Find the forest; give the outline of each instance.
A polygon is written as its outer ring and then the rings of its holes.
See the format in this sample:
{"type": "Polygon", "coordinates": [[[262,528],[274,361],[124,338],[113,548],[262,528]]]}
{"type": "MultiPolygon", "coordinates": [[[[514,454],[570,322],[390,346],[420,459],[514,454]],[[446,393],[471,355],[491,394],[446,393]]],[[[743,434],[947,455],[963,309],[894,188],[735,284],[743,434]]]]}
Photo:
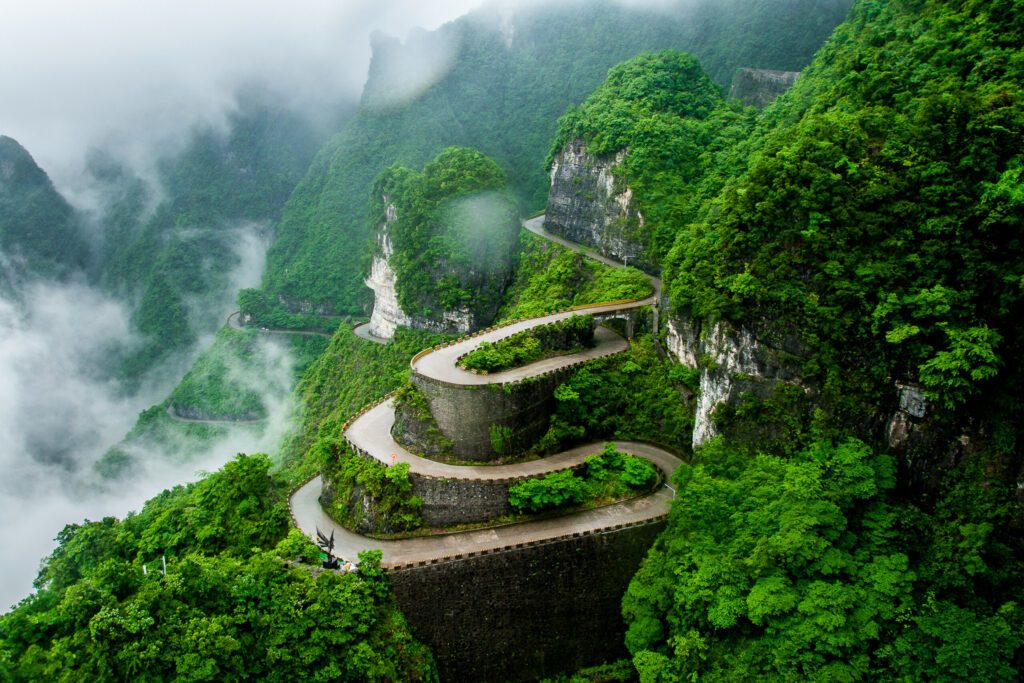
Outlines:
{"type": "MultiPolygon", "coordinates": [[[[261,288],[243,289],[238,304],[257,326],[332,334],[292,340],[297,354],[294,425],[276,453],[241,455],[195,483],[169,489],[124,518],[68,524],[40,571],[35,592],[0,619],[0,676],[6,680],[235,679],[438,680],[433,654],[409,630],[376,555],[363,556],[357,575],[319,570],[318,551],[289,521],[287,492],[321,470],[347,485],[328,510],[352,526],[351,491],[369,491],[404,531],[421,526],[406,470],[360,459],[343,441],[340,427],[368,402],[408,384],[410,356],[449,338],[403,327],[384,345],[357,338],[352,318],[367,313],[370,293],[361,284],[383,223],[391,230],[400,304],[420,316],[476,305],[497,323],[578,304],[648,296],[650,280],[634,268],[612,268],[514,227],[516,217],[540,209],[546,194],[545,164],[574,139],[603,159],[625,151],[614,182],[631,189],[644,218],[633,234],[662,268],[666,303],[660,330],[643,323],[625,352],[588,362],[557,386],[549,428],[531,455],[554,453],[586,442],[625,439],[655,443],[686,458],[670,481],[675,496],[664,527],[621,600],[627,658],[560,678],[571,681],[1017,681],[1024,671],[1024,504],[1019,355],[1024,344],[1024,4],[1021,0],[792,2],[772,17],[762,3],[729,0],[668,21],[608,4],[555,6],[523,20],[513,49],[483,13],[438,29],[461,40],[453,71],[407,107],[383,106],[379,98],[401,45],[379,37],[359,111],[315,154],[298,142],[256,212],[277,228],[261,288]],[[790,373],[721,403],[710,415],[715,438],[693,447],[697,405],[717,369],[710,354],[685,364],[665,351],[670,335],[685,325],[743,331],[790,373]],[[803,70],[792,89],[761,111],[722,96],[731,73],[757,54],[768,68],[803,70]],[[506,227],[494,249],[464,249],[476,223],[456,216],[458,200],[485,192],[506,227]],[[923,407],[901,440],[894,437],[893,416],[905,412],[905,388],[919,393],[923,407]],[[569,13],[583,39],[551,38],[551,20],[569,13]],[[500,271],[500,287],[478,275],[481,264],[500,271]]],[[[160,241],[160,269],[105,276],[147,282],[138,316],[166,340],[144,352],[158,355],[185,341],[166,322],[201,253],[221,248],[191,233],[175,252],[188,207],[163,205],[134,244],[160,241]]],[[[515,511],[537,513],[645,490],[658,479],[649,464],[608,447],[582,468],[527,480],[508,492],[515,511]]],[[[263,416],[257,392],[229,381],[238,361],[260,364],[259,333],[225,328],[168,399],[227,416],[263,416]]],[[[465,356],[466,367],[495,372],[588,343],[575,316],[562,326],[513,337],[465,356]]],[[[137,434],[165,428],[167,402],[140,415],[137,434]]],[[[212,196],[191,208],[241,215],[212,196]]],[[[113,477],[123,459],[114,449],[106,462],[113,477]]],[[[0,155],[19,156],[9,139],[0,138],[0,155]]],[[[39,248],[33,255],[45,269],[54,257],[39,248]]],[[[69,229],[58,202],[54,230],[69,229]]],[[[46,192],[46,182],[28,177],[31,192],[46,192]]],[[[202,184],[183,166],[181,182],[202,184]]]]}

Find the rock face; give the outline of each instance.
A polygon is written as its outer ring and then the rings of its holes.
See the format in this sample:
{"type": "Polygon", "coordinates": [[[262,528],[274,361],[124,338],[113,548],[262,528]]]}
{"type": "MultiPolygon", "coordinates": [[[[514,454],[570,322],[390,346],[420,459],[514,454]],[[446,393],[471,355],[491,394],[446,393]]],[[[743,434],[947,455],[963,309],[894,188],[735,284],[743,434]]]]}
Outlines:
{"type": "Polygon", "coordinates": [[[735,327],[723,321],[698,321],[669,316],[667,327],[666,349],[680,364],[701,369],[699,397],[691,446],[697,449],[719,433],[711,416],[720,404],[737,400],[741,394],[747,392],[762,398],[773,392],[778,382],[800,385],[799,369],[784,362],[778,351],[763,344],[748,330],[735,327]]]}
{"type": "Polygon", "coordinates": [[[374,305],[368,329],[372,335],[385,339],[392,338],[398,325],[437,332],[467,333],[473,329],[474,321],[472,313],[464,308],[444,312],[440,321],[417,317],[408,315],[401,307],[398,300],[396,286],[396,275],[389,262],[393,252],[389,229],[397,217],[397,208],[385,198],[386,208],[386,218],[379,228],[377,234],[378,249],[373,257],[370,274],[365,280],[365,284],[374,292],[374,305]]]}
{"type": "Polygon", "coordinates": [[[567,144],[555,158],[550,172],[551,184],[546,212],[545,229],[572,241],[590,246],[606,256],[616,259],[650,272],[656,272],[656,266],[647,260],[646,247],[635,234],[635,229],[644,226],[644,217],[635,206],[632,189],[616,183],[613,169],[625,159],[626,151],[621,151],[613,157],[595,157],[588,152],[584,141],[577,139],[567,144]]]}
{"type": "Polygon", "coordinates": [[[796,81],[800,72],[744,68],[738,70],[733,79],[730,90],[729,98],[738,100],[744,104],[761,108],[765,107],[790,88],[796,81]]]}

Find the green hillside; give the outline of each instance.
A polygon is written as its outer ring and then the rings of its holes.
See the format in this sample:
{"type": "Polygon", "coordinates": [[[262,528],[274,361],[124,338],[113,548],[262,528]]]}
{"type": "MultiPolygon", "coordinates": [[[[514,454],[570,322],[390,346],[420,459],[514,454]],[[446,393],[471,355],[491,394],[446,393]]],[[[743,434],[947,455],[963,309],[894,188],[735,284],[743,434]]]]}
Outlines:
{"type": "Polygon", "coordinates": [[[472,149],[452,147],[443,151],[419,172],[399,166],[387,169],[377,178],[371,192],[370,219],[374,226],[385,224],[388,205],[394,208],[396,217],[387,230],[393,249],[389,262],[395,271],[398,302],[407,314],[440,321],[443,312],[466,309],[478,323],[489,323],[496,312],[505,288],[509,283],[518,247],[519,228],[514,205],[507,194],[504,174],[494,161],[472,149]]]}
{"type": "MultiPolygon", "coordinates": [[[[49,278],[67,275],[76,270],[83,270],[88,266],[91,254],[87,243],[82,234],[80,220],[72,208],[56,190],[46,173],[37,165],[29,153],[14,139],[0,134],[0,253],[5,259],[3,271],[13,267],[13,278],[22,275],[35,275],[49,278]]],[[[8,275],[0,270],[0,291],[7,288],[2,283],[8,275]]]]}
{"type": "Polygon", "coordinates": [[[747,398],[715,417],[757,423],[774,416],[789,429],[780,446],[744,442],[742,429],[729,430],[732,437],[707,448],[676,479],[686,493],[624,603],[633,658],[645,680],[761,678],[837,680],[1017,680],[1021,665],[1021,502],[1016,488],[1021,466],[1020,374],[1014,362],[1022,343],[1021,149],[1024,138],[1024,13],[1019,2],[860,2],[791,91],[762,116],[749,140],[721,155],[748,157],[747,170],[729,179],[678,235],[667,276],[676,315],[721,318],[752,330],[765,343],[799,351],[790,360],[801,368],[815,411],[799,410],[784,385],[770,399],[747,398]],[[928,400],[926,417],[895,459],[886,455],[885,418],[896,409],[897,382],[920,386],[928,400]]]}
{"type": "Polygon", "coordinates": [[[268,240],[270,228],[315,151],[320,138],[307,122],[273,102],[268,92],[242,92],[236,111],[229,116],[226,133],[210,129],[196,129],[182,153],[164,159],[158,168],[163,199],[151,213],[147,211],[152,201],[141,182],[101,157],[94,160],[94,173],[105,179],[114,197],[104,227],[102,283],[110,291],[138,302],[132,320],[148,341],[125,365],[124,375],[132,380],[174,351],[185,351],[203,332],[218,328],[233,293],[228,292],[231,271],[239,264],[240,229],[268,240]]]}
{"type": "Polygon", "coordinates": [[[524,211],[543,207],[549,182],[543,164],[559,117],[569,106],[581,102],[600,83],[611,66],[640,52],[663,48],[691,49],[722,88],[728,84],[735,69],[744,66],[787,69],[801,69],[850,6],[845,0],[822,2],[801,0],[767,3],[757,0],[735,0],[731,2],[686,3],[667,13],[627,8],[611,2],[570,2],[518,13],[504,26],[496,15],[482,10],[439,28],[437,32],[412,37],[408,47],[387,38],[377,38],[363,101],[353,120],[322,149],[286,206],[270,255],[263,286],[272,294],[282,296],[295,307],[306,306],[329,312],[362,312],[370,302],[352,246],[366,243],[366,196],[377,173],[395,163],[418,169],[446,147],[456,145],[475,148],[499,162],[524,211]],[[456,51],[451,67],[442,79],[410,103],[396,103],[387,97],[393,69],[400,69],[418,51],[441,51],[447,45],[456,51]],[[772,49],[763,48],[771,30],[772,49]]]}

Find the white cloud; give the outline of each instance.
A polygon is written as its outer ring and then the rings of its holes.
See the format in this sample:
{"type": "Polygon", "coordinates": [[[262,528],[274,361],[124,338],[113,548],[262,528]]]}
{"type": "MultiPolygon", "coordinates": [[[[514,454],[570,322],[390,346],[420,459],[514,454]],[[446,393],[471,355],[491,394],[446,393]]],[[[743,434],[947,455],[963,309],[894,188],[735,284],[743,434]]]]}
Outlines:
{"type": "Polygon", "coordinates": [[[90,0],[35,0],[31,2],[7,2],[0,14],[0,132],[21,141],[62,188],[73,181],[89,146],[108,146],[138,167],[157,150],[179,142],[192,124],[222,124],[238,86],[255,81],[264,83],[299,109],[335,105],[341,98],[356,99],[365,80],[370,53],[369,34],[376,29],[402,37],[413,27],[433,28],[468,11],[478,0],[422,3],[415,0],[299,0],[287,3],[264,0],[90,0]]]}

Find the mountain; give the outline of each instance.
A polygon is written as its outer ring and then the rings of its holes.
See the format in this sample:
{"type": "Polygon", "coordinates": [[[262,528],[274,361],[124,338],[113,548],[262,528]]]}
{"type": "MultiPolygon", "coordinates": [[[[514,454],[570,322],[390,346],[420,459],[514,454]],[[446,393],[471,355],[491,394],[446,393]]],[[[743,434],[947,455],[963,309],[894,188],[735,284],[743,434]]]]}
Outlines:
{"type": "Polygon", "coordinates": [[[668,346],[701,374],[697,429],[704,425],[694,463],[677,473],[678,498],[667,527],[623,601],[632,658],[643,679],[1018,680],[1022,664],[1022,440],[1019,354],[1024,335],[1021,175],[1024,134],[1024,16],[1018,3],[1000,0],[957,3],[860,1],[790,91],[764,112],[747,138],[718,154],[724,182],[692,204],[669,255],[665,276],[672,302],[668,346]]]}
{"type": "Polygon", "coordinates": [[[724,88],[738,67],[800,69],[847,11],[849,2],[735,0],[731,2],[682,3],[660,11],[627,8],[612,2],[568,2],[503,16],[495,10],[480,10],[430,33],[414,34],[406,44],[378,35],[362,102],[353,120],[321,150],[286,206],[269,257],[263,288],[294,310],[359,313],[368,308],[369,292],[362,283],[364,273],[358,256],[370,241],[366,199],[376,173],[397,162],[418,169],[449,145],[475,148],[499,162],[524,211],[544,205],[548,181],[543,162],[559,115],[596,88],[612,65],[646,50],[674,48],[691,49],[724,88]],[[408,71],[420,73],[420,81],[408,83],[408,71]]]}
{"type": "Polygon", "coordinates": [[[90,262],[90,250],[81,232],[80,218],[54,187],[48,176],[21,145],[12,138],[0,135],[0,256],[4,256],[3,270],[14,269],[10,276],[35,275],[46,277],[63,277],[76,270],[83,270],[90,262]]]}
{"type": "Polygon", "coordinates": [[[132,381],[171,353],[187,351],[201,335],[215,331],[230,310],[242,267],[254,272],[248,278],[258,277],[266,242],[270,239],[271,227],[322,140],[323,133],[303,117],[278,103],[272,94],[256,87],[241,90],[224,129],[196,128],[181,152],[162,159],[157,166],[158,191],[101,153],[93,154],[89,170],[109,198],[106,213],[98,219],[102,224],[100,283],[107,291],[136,302],[132,321],[147,340],[138,353],[126,361],[122,375],[132,381]]]}
{"type": "MultiPolygon", "coordinates": [[[[530,35],[572,33],[579,25],[508,23],[482,12],[400,47],[379,38],[367,94],[352,123],[320,152],[283,211],[261,302],[322,311],[358,309],[362,246],[382,223],[403,233],[406,266],[415,271],[438,226],[429,161],[450,144],[474,142],[493,162],[462,149],[492,190],[503,172],[522,207],[539,207],[541,194],[584,201],[600,173],[607,191],[600,202],[561,205],[567,219],[596,216],[595,246],[619,257],[614,198],[630,196],[628,231],[662,269],[664,292],[657,314],[610,322],[633,338],[622,352],[585,363],[554,388],[550,425],[533,456],[596,440],[652,440],[687,456],[660,494],[671,510],[621,602],[629,660],[579,674],[574,680],[1020,680],[1024,665],[1024,477],[1019,356],[1023,340],[1024,13],[1019,0],[859,0],[811,62],[741,65],[802,73],[792,88],[761,112],[726,102],[718,91],[734,70],[672,49],[634,55],[580,89],[558,56],[577,43],[532,44],[563,71],[534,64],[535,91],[550,99],[547,80],[573,92],[575,108],[560,121],[544,120],[545,142],[515,162],[510,140],[532,137],[502,98],[504,57],[530,35]],[[455,65],[423,93],[399,76],[411,50],[455,65]],[[452,80],[470,54],[478,55],[480,81],[452,80]],[[544,177],[543,151],[551,150],[555,173],[544,177]],[[424,219],[387,225],[404,212],[424,219]],[[481,91],[494,106],[470,107],[481,91]]],[[[242,456],[197,484],[163,493],[136,515],[68,526],[41,571],[37,592],[0,620],[0,671],[11,678],[171,676],[219,678],[272,675],[436,680],[435,664],[397,610],[376,556],[364,557],[358,575],[333,573],[308,565],[316,550],[288,523],[289,492],[331,467],[343,469],[356,499],[420,523],[408,469],[347,452],[344,431],[360,408],[408,379],[410,355],[447,342],[423,330],[399,329],[387,345],[360,339],[346,320],[299,383],[301,427],[282,449],[276,468],[263,456],[242,456]],[[167,576],[143,571],[168,554],[167,576]]],[[[645,296],[649,280],[633,269],[608,267],[532,234],[520,233],[521,253],[496,315],[502,321],[579,303],[645,296]]],[[[442,555],[403,570],[447,580],[467,602],[503,601],[469,636],[477,648],[539,626],[521,617],[518,589],[467,569],[454,584],[452,567],[471,568],[485,553],[452,554],[442,539],[442,555]]],[[[530,16],[615,16],[620,33],[586,24],[579,34],[615,46],[628,32],[628,10],[569,6],[530,16]]],[[[736,42],[736,51],[784,49],[820,22],[783,22],[787,31],[736,42]]],[[[775,5],[756,3],[716,24],[711,8],[691,14],[733,38],[775,5]]],[[[538,576],[557,559],[542,545],[543,559],[526,563],[513,547],[492,554],[515,578],[538,576]]],[[[573,584],[542,596],[580,620],[578,592],[596,592],[590,584],[573,584]]],[[[621,556],[571,547],[570,564],[622,569],[621,556]]],[[[426,273],[420,303],[463,293],[426,273]]],[[[434,606],[445,618],[462,619],[447,603],[434,606]]]]}

